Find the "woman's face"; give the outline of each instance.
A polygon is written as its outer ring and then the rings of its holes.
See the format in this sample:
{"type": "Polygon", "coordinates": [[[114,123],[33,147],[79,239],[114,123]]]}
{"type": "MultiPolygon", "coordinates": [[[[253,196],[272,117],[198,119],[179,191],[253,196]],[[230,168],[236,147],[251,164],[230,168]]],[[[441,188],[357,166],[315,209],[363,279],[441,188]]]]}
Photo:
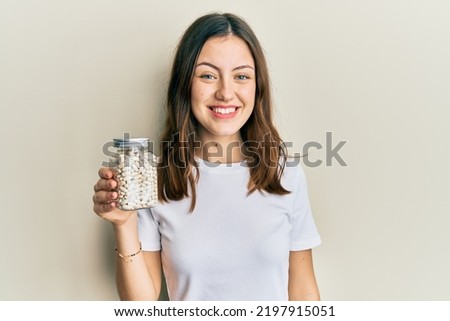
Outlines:
{"type": "Polygon", "coordinates": [[[225,143],[242,140],[239,131],[249,118],[253,110],[255,102],[256,83],[255,64],[251,53],[246,43],[239,37],[232,35],[224,37],[213,37],[206,41],[200,53],[195,67],[191,90],[191,100],[192,112],[200,125],[199,134],[203,143],[211,141],[225,143]]]}

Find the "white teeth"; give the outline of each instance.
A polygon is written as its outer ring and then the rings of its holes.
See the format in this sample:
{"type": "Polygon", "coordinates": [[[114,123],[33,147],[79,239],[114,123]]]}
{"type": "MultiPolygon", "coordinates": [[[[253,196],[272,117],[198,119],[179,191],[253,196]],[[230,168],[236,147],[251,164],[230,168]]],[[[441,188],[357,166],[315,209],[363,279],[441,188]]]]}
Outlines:
{"type": "Polygon", "coordinates": [[[238,108],[231,107],[233,108],[213,108],[215,107],[212,108],[215,113],[224,114],[228,114],[233,112],[238,108]]]}

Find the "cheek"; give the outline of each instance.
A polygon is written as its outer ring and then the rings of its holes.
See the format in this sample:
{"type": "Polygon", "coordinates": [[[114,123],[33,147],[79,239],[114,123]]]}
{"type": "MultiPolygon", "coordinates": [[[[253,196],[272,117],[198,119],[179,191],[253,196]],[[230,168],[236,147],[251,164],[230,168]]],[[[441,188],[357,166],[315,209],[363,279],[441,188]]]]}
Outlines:
{"type": "Polygon", "coordinates": [[[192,85],[191,92],[191,102],[194,103],[200,103],[204,101],[208,96],[209,95],[207,89],[200,85],[195,83],[192,85]]]}
{"type": "Polygon", "coordinates": [[[256,87],[252,86],[254,87],[250,87],[244,88],[242,89],[241,94],[242,99],[245,99],[245,102],[248,104],[254,105],[256,92],[256,87]]]}
{"type": "Polygon", "coordinates": [[[192,102],[196,100],[197,100],[197,96],[199,95],[199,91],[198,87],[195,83],[195,81],[192,85],[190,93],[191,100],[192,102]]]}

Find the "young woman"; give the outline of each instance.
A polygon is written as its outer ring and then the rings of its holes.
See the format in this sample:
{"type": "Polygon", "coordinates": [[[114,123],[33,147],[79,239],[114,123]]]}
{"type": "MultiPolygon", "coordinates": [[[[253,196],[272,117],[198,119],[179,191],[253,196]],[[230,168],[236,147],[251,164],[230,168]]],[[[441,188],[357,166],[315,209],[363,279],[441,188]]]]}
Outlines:
{"type": "Polygon", "coordinates": [[[167,118],[166,127],[161,139],[163,145],[158,171],[159,204],[149,209],[125,212],[116,209],[117,185],[111,170],[102,167],[99,172],[100,178],[94,187],[94,212],[113,224],[117,248],[117,285],[120,298],[124,300],[157,300],[160,295],[162,268],[166,279],[170,300],[320,300],[313,268],[311,249],[321,243],[311,212],[304,173],[299,165],[288,163],[283,143],[272,121],[272,106],[267,66],[262,48],[250,27],[240,18],[231,14],[208,14],[197,19],[186,31],[179,44],[173,64],[167,98],[167,118]],[[125,259],[132,254],[133,260],[125,259]]]}

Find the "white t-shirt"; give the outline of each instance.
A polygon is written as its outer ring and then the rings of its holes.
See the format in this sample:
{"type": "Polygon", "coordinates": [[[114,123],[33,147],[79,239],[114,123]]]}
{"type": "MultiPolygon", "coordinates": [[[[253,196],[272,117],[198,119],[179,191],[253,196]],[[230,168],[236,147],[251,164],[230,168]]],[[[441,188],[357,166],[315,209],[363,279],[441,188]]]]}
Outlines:
{"type": "Polygon", "coordinates": [[[288,300],[288,268],[290,251],[310,249],[320,244],[321,240],[312,216],[304,173],[300,165],[285,167],[281,184],[292,193],[282,196],[256,191],[248,196],[247,187],[249,179],[249,170],[245,163],[217,164],[199,160],[199,180],[196,186],[197,200],[193,213],[189,213],[191,199],[187,198],[182,200],[159,204],[152,208],[138,211],[138,228],[143,250],[148,251],[161,250],[162,262],[170,300],[194,300],[198,301],[247,300],[257,301],[288,300]]]}

